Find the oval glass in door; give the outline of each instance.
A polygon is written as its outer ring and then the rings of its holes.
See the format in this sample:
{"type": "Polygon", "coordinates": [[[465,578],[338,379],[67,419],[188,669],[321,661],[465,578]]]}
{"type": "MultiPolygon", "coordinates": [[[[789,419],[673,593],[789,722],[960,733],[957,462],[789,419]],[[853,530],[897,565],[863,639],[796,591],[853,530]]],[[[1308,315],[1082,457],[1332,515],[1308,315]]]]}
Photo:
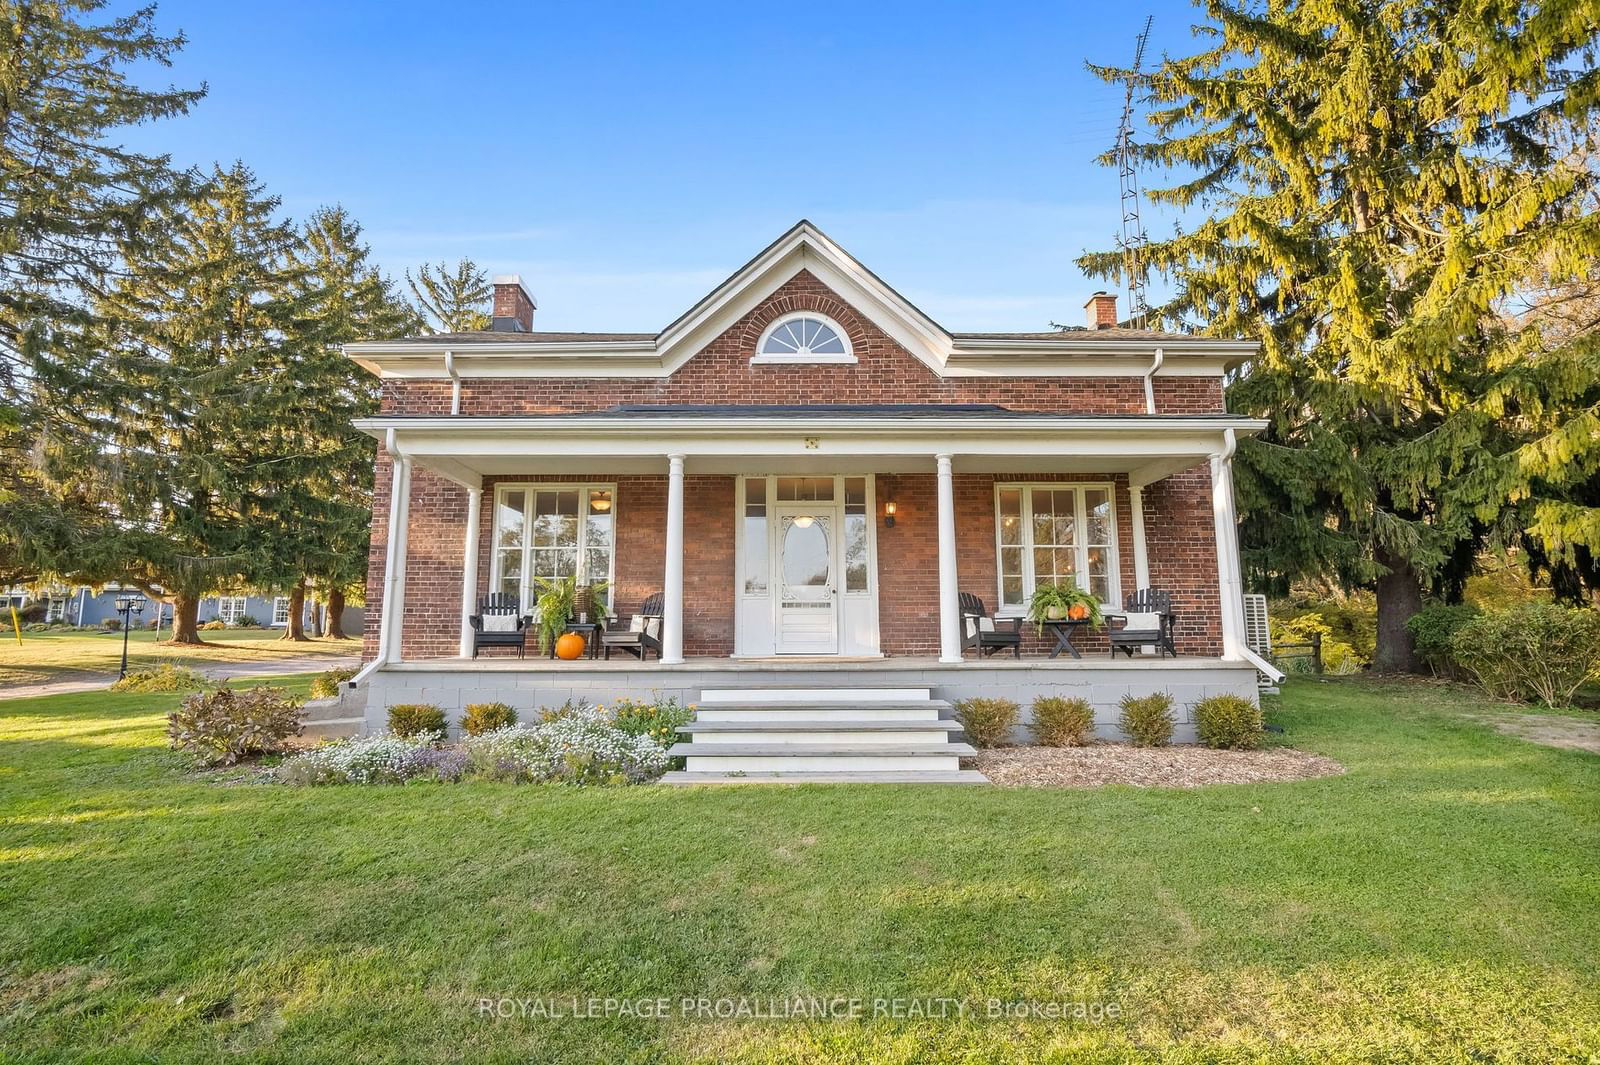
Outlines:
{"type": "Polygon", "coordinates": [[[805,589],[828,586],[829,582],[831,563],[827,521],[812,515],[796,515],[786,523],[782,553],[783,574],[786,587],[790,589],[805,589]]]}

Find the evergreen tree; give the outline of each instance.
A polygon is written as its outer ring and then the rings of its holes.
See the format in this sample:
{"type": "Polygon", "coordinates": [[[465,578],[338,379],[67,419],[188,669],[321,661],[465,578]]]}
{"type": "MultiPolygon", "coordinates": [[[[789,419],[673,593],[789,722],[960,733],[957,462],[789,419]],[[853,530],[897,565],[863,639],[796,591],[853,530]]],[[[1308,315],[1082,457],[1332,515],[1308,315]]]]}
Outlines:
{"type": "MultiPolygon", "coordinates": [[[[1592,394],[1596,355],[1593,337],[1566,340],[1504,311],[1541,270],[1560,282],[1581,275],[1600,253],[1600,218],[1582,208],[1597,175],[1559,147],[1596,115],[1600,81],[1591,61],[1598,28],[1593,5],[1362,0],[1342,6],[1299,0],[1206,0],[1208,47],[1139,78],[1152,104],[1153,143],[1138,147],[1140,157],[1181,174],[1152,200],[1211,214],[1193,229],[1149,244],[1146,263],[1177,278],[1176,292],[1153,317],[1261,342],[1263,354],[1228,391],[1232,410],[1270,418],[1267,434],[1240,446],[1238,479],[1246,566],[1260,587],[1319,572],[1376,588],[1379,611],[1378,668],[1407,669],[1416,665],[1404,623],[1428,590],[1457,595],[1481,540],[1514,519],[1514,498],[1600,461],[1592,394]]],[[[1540,537],[1588,538],[1593,532],[1564,510],[1548,512],[1540,537]]],[[[1102,277],[1120,277],[1121,254],[1085,254],[1079,265],[1102,277]]],[[[1109,80],[1127,72],[1096,68],[1109,80]]]]}
{"type": "Polygon", "coordinates": [[[458,332],[489,329],[490,317],[483,309],[490,300],[493,292],[486,273],[470,260],[463,257],[452,271],[445,263],[423,265],[414,278],[408,270],[405,276],[419,312],[444,332],[458,332]]]}
{"type": "Polygon", "coordinates": [[[152,8],[102,20],[91,17],[105,6],[102,0],[0,0],[0,229],[0,570],[10,579],[30,578],[56,569],[63,553],[95,526],[94,504],[62,491],[39,467],[41,438],[67,431],[48,402],[71,393],[35,388],[36,368],[60,369],[78,360],[72,345],[81,340],[89,312],[85,301],[103,289],[122,247],[148,238],[152,224],[186,193],[186,176],[173,173],[168,158],[126,151],[111,140],[121,128],[185,113],[205,90],[146,90],[129,82],[126,70],[139,62],[167,65],[184,40],[155,31],[152,8]]]}
{"type": "Polygon", "coordinates": [[[292,446],[284,449],[296,455],[293,487],[283,498],[292,508],[282,516],[295,541],[274,555],[277,562],[296,568],[289,574],[290,620],[285,639],[302,639],[303,602],[308,584],[324,598],[330,613],[328,636],[343,638],[341,616],[348,592],[363,585],[367,569],[373,471],[373,441],[350,424],[354,418],[377,413],[378,383],[342,354],[343,343],[406,336],[422,328],[416,312],[396,293],[393,283],[370,263],[370,248],[362,241],[360,226],[339,206],[316,212],[304,226],[301,246],[290,255],[305,291],[305,316],[294,325],[300,340],[283,348],[293,360],[285,367],[287,380],[296,395],[292,446]]]}
{"type": "Polygon", "coordinates": [[[85,497],[104,501],[101,533],[80,546],[66,568],[74,573],[124,579],[174,606],[174,641],[198,644],[196,613],[200,598],[261,570],[261,556],[276,546],[272,522],[282,515],[264,501],[295,474],[295,459],[265,427],[284,418],[281,344],[302,312],[286,257],[298,239],[292,227],[275,219],[277,204],[242,164],[219,170],[189,202],[165,207],[154,238],[124,243],[121,275],[95,304],[82,349],[96,354],[66,377],[61,399],[71,399],[75,432],[54,443],[52,457],[60,476],[85,497]]]}

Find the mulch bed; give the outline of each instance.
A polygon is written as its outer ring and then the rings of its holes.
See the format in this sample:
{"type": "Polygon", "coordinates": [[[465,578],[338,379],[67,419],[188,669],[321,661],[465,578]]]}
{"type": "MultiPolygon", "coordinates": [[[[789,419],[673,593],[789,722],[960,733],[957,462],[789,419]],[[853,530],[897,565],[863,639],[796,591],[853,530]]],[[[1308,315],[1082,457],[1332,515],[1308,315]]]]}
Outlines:
{"type": "Polygon", "coordinates": [[[973,762],[996,786],[1008,787],[1059,788],[1091,788],[1113,785],[1170,788],[1189,788],[1220,784],[1302,780],[1343,774],[1346,769],[1335,761],[1290,748],[1272,748],[1255,751],[1218,750],[1197,746],[1174,746],[1162,748],[1139,748],[1121,744],[1098,744],[1082,748],[1014,747],[980,751],[973,762]]]}

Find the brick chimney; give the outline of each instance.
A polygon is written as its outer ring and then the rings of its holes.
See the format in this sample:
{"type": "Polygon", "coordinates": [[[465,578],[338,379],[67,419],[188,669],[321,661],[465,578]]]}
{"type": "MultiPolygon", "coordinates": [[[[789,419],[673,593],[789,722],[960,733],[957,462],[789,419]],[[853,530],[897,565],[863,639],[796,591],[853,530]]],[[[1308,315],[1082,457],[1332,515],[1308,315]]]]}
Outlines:
{"type": "Polygon", "coordinates": [[[519,332],[531,332],[536,302],[523,285],[519,275],[494,275],[493,280],[493,305],[491,327],[492,331],[519,332]]]}
{"type": "Polygon", "coordinates": [[[1103,291],[1096,291],[1085,304],[1087,315],[1087,327],[1092,330],[1115,328],[1118,324],[1116,305],[1117,298],[1115,294],[1109,294],[1103,291]]]}

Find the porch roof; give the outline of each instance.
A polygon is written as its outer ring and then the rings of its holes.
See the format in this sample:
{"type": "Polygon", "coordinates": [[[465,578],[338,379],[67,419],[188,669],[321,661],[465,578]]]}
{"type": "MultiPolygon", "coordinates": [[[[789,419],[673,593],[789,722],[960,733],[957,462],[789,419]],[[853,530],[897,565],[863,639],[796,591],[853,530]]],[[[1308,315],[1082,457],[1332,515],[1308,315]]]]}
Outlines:
{"type": "Polygon", "coordinates": [[[498,416],[401,415],[359,419],[356,426],[383,441],[387,450],[458,483],[476,487],[485,476],[513,474],[644,474],[665,472],[669,455],[683,456],[691,473],[932,473],[934,456],[951,455],[956,472],[1027,473],[1127,473],[1131,484],[1145,485],[1230,451],[1229,436],[1252,435],[1267,427],[1266,420],[1222,415],[1090,415],[1024,411],[986,405],[803,405],[787,406],[694,405],[617,407],[593,412],[498,416]]]}

